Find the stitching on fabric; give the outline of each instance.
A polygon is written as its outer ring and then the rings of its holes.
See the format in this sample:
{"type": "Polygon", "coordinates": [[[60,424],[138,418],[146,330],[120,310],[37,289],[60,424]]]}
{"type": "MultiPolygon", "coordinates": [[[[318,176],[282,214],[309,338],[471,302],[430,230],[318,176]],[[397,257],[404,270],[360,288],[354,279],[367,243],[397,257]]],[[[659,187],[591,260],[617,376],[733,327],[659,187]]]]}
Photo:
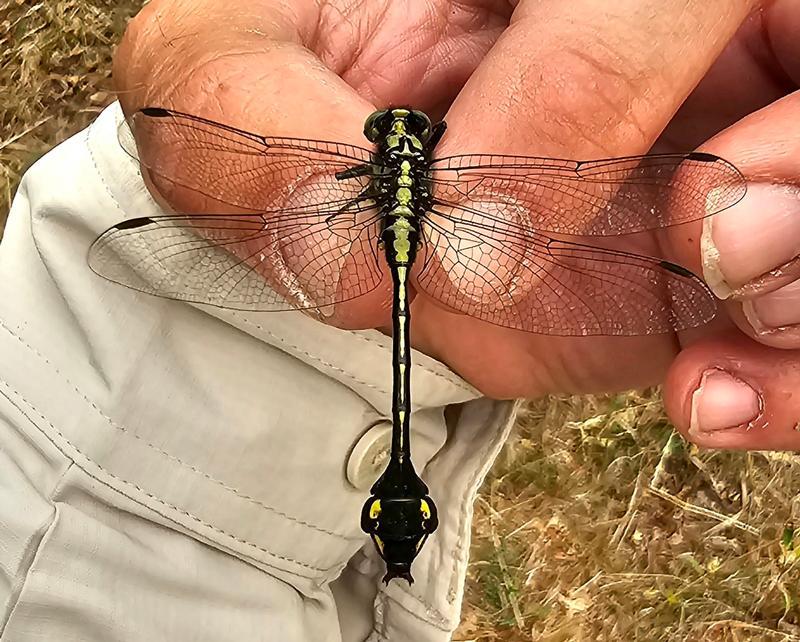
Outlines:
{"type": "Polygon", "coordinates": [[[386,632],[386,619],[385,615],[386,601],[385,594],[379,590],[375,604],[374,612],[375,616],[374,623],[374,628],[380,638],[387,638],[386,632]]]}
{"type": "Polygon", "coordinates": [[[153,444],[137,434],[118,424],[108,416],[84,393],[50,361],[40,352],[29,344],[6,325],[4,321],[0,319],[0,326],[51,367],[86,403],[90,405],[103,420],[116,430],[129,435],[136,439],[154,451],[213,483],[242,499],[274,513],[279,516],[322,533],[347,541],[361,541],[361,538],[335,532],[297,518],[266,504],[262,501],[239,491],[233,487],[153,444]]]}
{"type": "Polygon", "coordinates": [[[308,357],[323,366],[339,373],[358,384],[375,390],[385,395],[390,395],[389,390],[374,384],[358,379],[349,372],[312,354],[305,350],[281,337],[274,334],[271,331],[260,324],[250,320],[234,311],[230,311],[231,315],[239,319],[245,323],[260,330],[265,333],[273,339],[296,352],[308,357]]]}
{"type": "MultiPolygon", "coordinates": [[[[231,310],[230,314],[245,323],[267,334],[268,336],[294,351],[305,356],[327,368],[339,373],[355,383],[377,391],[385,395],[390,395],[388,390],[375,384],[361,380],[348,371],[328,362],[273,333],[265,327],[231,310]]],[[[438,372],[418,363],[414,363],[412,367],[420,369],[436,377],[441,378],[464,392],[472,395],[476,392],[462,383],[445,374],[438,372]]],[[[362,341],[384,348],[379,342],[352,331],[350,335],[362,341]]],[[[412,406],[422,407],[412,402],[412,406]]]]}
{"type": "MultiPolygon", "coordinates": [[[[312,571],[328,574],[339,565],[327,569],[314,566],[295,559],[274,553],[259,545],[241,538],[218,527],[208,523],[193,514],[154,495],[132,482],[120,478],[87,456],[67,438],[40,412],[18,391],[5,381],[0,379],[0,385],[19,397],[31,412],[36,415],[44,422],[83,458],[101,470],[105,474],[126,486],[131,486],[144,495],[160,504],[188,517],[203,526],[228,538],[256,549],[271,557],[296,564],[312,571]]],[[[134,497],[112,486],[89,470],[71,457],[41,429],[25,410],[18,405],[7,393],[0,392],[23,415],[61,452],[75,463],[86,474],[99,483],[172,522],[184,527],[200,537],[205,537],[199,532],[187,527],[168,515],[152,508],[134,497]]],[[[308,579],[315,579],[314,576],[300,575],[308,579]]]]}
{"type": "Polygon", "coordinates": [[[378,631],[374,625],[372,629],[372,634],[368,637],[366,642],[370,642],[373,640],[377,640],[380,642],[388,641],[389,639],[387,636],[378,631]]]}
{"type": "MultiPolygon", "coordinates": [[[[108,196],[113,202],[117,209],[125,216],[125,212],[121,205],[114,195],[102,172],[100,170],[95,156],[93,147],[90,138],[90,133],[93,129],[92,124],[84,130],[85,144],[89,157],[97,175],[108,196]]],[[[116,133],[116,126],[114,130],[116,133]]]]}

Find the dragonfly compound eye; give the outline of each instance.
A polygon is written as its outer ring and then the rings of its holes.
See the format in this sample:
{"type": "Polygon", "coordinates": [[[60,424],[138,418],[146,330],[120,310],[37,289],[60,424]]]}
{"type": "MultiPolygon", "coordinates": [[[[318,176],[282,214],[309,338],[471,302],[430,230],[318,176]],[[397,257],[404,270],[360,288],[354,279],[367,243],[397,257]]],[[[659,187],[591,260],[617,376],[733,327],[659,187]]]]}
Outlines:
{"type": "Polygon", "coordinates": [[[364,129],[364,134],[367,139],[372,142],[376,142],[381,138],[385,136],[391,124],[391,119],[389,110],[379,110],[370,115],[365,122],[364,129]]]}
{"type": "Polygon", "coordinates": [[[430,137],[432,126],[429,117],[423,112],[416,110],[411,110],[409,117],[409,123],[413,134],[415,134],[420,140],[425,141],[430,137]]]}

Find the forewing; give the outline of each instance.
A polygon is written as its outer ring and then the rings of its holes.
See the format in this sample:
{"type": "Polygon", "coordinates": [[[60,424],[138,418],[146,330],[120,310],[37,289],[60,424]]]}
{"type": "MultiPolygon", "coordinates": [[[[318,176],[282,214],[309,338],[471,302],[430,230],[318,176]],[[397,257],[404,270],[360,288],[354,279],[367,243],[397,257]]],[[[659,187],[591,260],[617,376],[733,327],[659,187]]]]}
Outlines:
{"type": "Polygon", "coordinates": [[[710,154],[694,152],[686,154],[652,155],[589,161],[576,161],[542,158],[493,155],[465,155],[433,160],[433,190],[435,203],[461,207],[465,212],[489,210],[500,218],[513,222],[529,232],[545,232],[574,235],[607,236],[653,230],[700,219],[721,211],[741,200],[746,190],[746,180],[731,163],[710,154]]]}
{"type": "Polygon", "coordinates": [[[151,108],[136,112],[119,130],[120,145],[145,167],[158,188],[165,192],[173,185],[207,197],[211,211],[217,211],[225,204],[256,212],[298,209],[310,203],[315,207],[341,205],[358,196],[365,184],[363,179],[336,180],[335,174],[352,166],[371,162],[369,150],[345,144],[301,139],[265,137],[195,116],[163,109],[151,108]]]}
{"type": "Polygon", "coordinates": [[[566,336],[658,334],[702,325],[714,316],[716,305],[714,297],[700,279],[676,265],[659,259],[618,250],[595,247],[529,230],[523,232],[517,227],[478,213],[456,215],[438,208],[427,215],[424,226],[424,240],[416,282],[418,288],[447,308],[499,326],[545,334],[566,336]]]}

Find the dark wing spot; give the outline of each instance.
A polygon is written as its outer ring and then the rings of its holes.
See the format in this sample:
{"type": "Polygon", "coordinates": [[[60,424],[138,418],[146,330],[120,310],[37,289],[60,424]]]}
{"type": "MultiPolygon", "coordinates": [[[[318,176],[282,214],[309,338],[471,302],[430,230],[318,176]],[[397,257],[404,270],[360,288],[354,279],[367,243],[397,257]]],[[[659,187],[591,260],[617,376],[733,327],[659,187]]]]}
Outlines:
{"type": "Polygon", "coordinates": [[[688,278],[698,278],[694,273],[687,269],[677,264],[673,263],[669,261],[662,261],[658,264],[663,268],[678,275],[688,278]]]}
{"type": "Polygon", "coordinates": [[[121,230],[135,229],[141,227],[152,224],[154,222],[152,218],[148,217],[141,217],[120,222],[114,226],[114,229],[121,230]]]}
{"type": "Polygon", "coordinates": [[[693,160],[707,162],[716,162],[720,158],[712,154],[704,152],[698,152],[690,152],[687,156],[688,159],[693,160]]]}
{"type": "Polygon", "coordinates": [[[168,117],[172,115],[168,110],[162,108],[154,107],[147,107],[140,110],[142,114],[152,117],[168,117]]]}

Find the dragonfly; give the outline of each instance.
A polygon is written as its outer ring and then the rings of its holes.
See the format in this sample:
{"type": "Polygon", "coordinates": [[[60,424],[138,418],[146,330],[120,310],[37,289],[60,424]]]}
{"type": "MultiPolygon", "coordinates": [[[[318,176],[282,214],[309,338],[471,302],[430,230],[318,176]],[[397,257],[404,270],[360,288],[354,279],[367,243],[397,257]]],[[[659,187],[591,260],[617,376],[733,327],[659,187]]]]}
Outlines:
{"type": "Polygon", "coordinates": [[[439,157],[434,154],[447,126],[410,107],[387,108],[372,113],[364,124],[365,147],[328,141],[264,136],[195,115],[158,107],[138,110],[120,129],[121,145],[140,162],[162,193],[194,194],[204,204],[202,212],[181,211],[124,220],[106,230],[93,242],[87,259],[92,270],[112,282],[159,297],[246,311],[301,311],[328,320],[342,307],[381,291],[391,292],[393,388],[391,448],[388,465],[371,488],[360,515],[360,527],[369,535],[386,566],[385,583],[396,577],[412,583],[411,564],[438,525],[438,508],[412,462],[410,437],[411,389],[410,300],[422,293],[449,312],[523,332],[567,336],[631,336],[673,332],[700,326],[715,316],[716,300],[699,276],[663,256],[629,251],[621,241],[714,215],[738,202],[746,192],[745,178],[730,162],[708,153],[660,154],[584,161],[481,153],[439,157]],[[158,144],[159,154],[151,157],[138,153],[136,140],[158,144]]]}

